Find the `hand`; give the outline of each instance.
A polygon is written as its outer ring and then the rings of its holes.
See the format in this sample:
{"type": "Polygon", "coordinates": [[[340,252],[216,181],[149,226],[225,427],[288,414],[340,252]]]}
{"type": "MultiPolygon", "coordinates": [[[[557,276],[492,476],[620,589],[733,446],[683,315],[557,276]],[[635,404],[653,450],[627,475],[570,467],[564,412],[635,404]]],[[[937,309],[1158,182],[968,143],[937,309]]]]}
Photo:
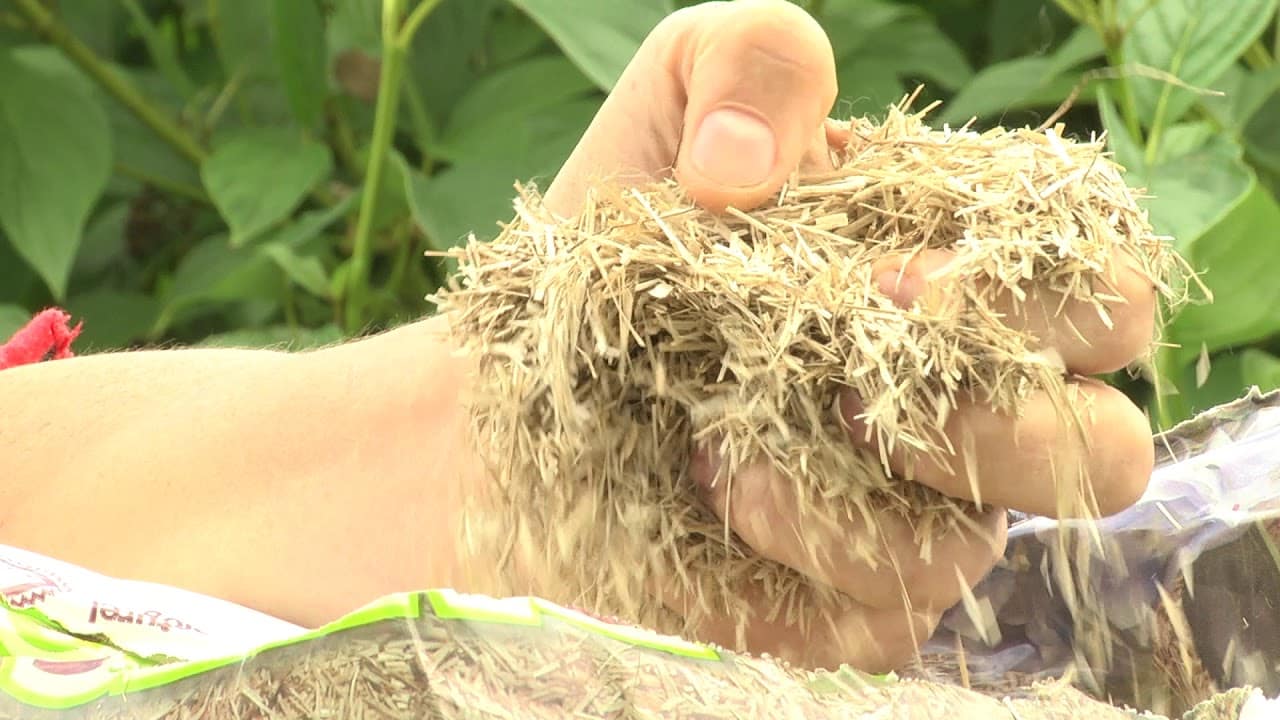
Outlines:
{"type": "MultiPolygon", "coordinates": [[[[991,510],[970,527],[934,541],[929,562],[921,560],[914,529],[902,517],[879,517],[879,536],[851,521],[800,521],[794,486],[781,480],[764,464],[735,476],[730,499],[723,485],[705,484],[707,501],[756,552],[837,589],[846,600],[826,609],[806,634],[780,620],[751,619],[745,631],[746,648],[807,664],[829,666],[844,662],[870,670],[887,670],[907,660],[965,589],[983,578],[1003,552],[1006,529],[1004,506],[1047,515],[1056,512],[1054,479],[1070,468],[1086,468],[1101,513],[1115,512],[1133,502],[1144,490],[1154,460],[1146,419],[1121,393],[1100,383],[1083,379],[1075,381],[1079,403],[1092,405],[1087,443],[1068,430],[1046,398],[1033,398],[1023,418],[1006,417],[975,401],[954,412],[945,431],[973,457],[953,464],[958,473],[898,452],[890,458],[895,472],[957,497],[972,499],[974,487],[991,510]],[[895,562],[872,567],[852,548],[874,536],[895,562]]],[[[775,193],[795,168],[831,169],[828,143],[840,141],[839,130],[825,120],[837,96],[833,52],[824,31],[800,9],[780,0],[705,3],[671,15],[645,42],[546,195],[546,204],[558,214],[574,215],[592,181],[610,175],[640,182],[673,174],[694,199],[711,210],[753,207],[775,193]]],[[[1081,375],[1117,369],[1136,357],[1152,336],[1155,292],[1135,271],[1119,279],[1126,302],[1113,309],[1114,327],[1108,330],[1086,305],[1070,305],[1063,315],[1033,309],[1058,307],[1047,292],[1032,296],[1031,310],[1012,314],[1010,324],[1028,330],[1063,357],[1069,372],[1081,375]]],[[[882,285],[898,302],[909,306],[928,277],[946,268],[946,251],[918,254],[904,268],[902,258],[882,262],[882,285]]],[[[735,617],[705,625],[702,638],[735,647],[735,617]]],[[[854,429],[852,442],[863,443],[856,400],[849,397],[843,406],[854,429]]],[[[715,474],[706,455],[699,455],[691,473],[705,482],[715,474]]]]}

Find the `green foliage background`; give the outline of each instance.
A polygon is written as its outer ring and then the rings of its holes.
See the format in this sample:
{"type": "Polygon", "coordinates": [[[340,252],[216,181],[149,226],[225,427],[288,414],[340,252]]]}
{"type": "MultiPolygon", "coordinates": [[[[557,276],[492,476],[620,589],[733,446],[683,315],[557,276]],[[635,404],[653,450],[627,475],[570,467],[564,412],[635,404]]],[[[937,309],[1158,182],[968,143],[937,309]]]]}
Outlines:
{"type": "MultiPolygon", "coordinates": [[[[85,320],[84,349],[182,344],[313,346],[409,320],[430,311],[425,299],[450,269],[422,254],[493,232],[509,215],[514,180],[550,181],[647,31],[680,4],[672,0],[0,0],[0,337],[42,307],[60,303],[85,320]]],[[[1239,395],[1248,384],[1280,387],[1280,163],[1280,0],[809,0],[803,3],[828,30],[838,57],[842,114],[875,114],[923,81],[928,97],[947,101],[934,120],[958,124],[976,116],[980,125],[1040,123],[1075,89],[1082,90],[1066,121],[1075,136],[1106,129],[1112,149],[1136,185],[1149,187],[1152,220],[1200,270],[1217,302],[1188,307],[1174,318],[1156,364],[1162,382],[1112,377],[1148,408],[1158,426],[1239,395]]]]}

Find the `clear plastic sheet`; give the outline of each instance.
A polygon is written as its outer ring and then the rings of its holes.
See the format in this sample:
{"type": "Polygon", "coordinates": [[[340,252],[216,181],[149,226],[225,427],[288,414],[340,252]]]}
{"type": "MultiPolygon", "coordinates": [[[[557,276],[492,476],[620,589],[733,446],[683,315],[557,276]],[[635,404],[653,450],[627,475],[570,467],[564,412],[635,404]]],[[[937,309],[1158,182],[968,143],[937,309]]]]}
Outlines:
{"type": "Polygon", "coordinates": [[[1157,630],[1162,615],[1200,666],[1202,691],[1250,684],[1272,695],[1280,691],[1280,556],[1276,551],[1280,513],[1280,393],[1262,395],[1255,390],[1241,400],[1222,406],[1157,436],[1157,465],[1146,493],[1136,505],[1117,515],[1088,523],[1012,516],[1005,560],[975,590],[972,601],[950,610],[924,652],[936,658],[957,654],[962,646],[969,673],[975,682],[997,684],[1011,677],[1058,676],[1072,669],[1094,691],[1135,702],[1145,701],[1143,685],[1161,682],[1161,653],[1176,653],[1165,665],[1187,664],[1178,647],[1170,648],[1157,630]]]}

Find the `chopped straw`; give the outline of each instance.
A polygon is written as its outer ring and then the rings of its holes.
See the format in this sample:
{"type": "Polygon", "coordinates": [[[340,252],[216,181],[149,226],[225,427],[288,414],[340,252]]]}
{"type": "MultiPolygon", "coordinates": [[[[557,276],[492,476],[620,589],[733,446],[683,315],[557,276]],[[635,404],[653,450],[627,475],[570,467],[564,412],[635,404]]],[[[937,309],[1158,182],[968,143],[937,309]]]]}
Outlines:
{"type": "MultiPolygon", "coordinates": [[[[709,617],[737,618],[739,631],[757,612],[805,627],[839,598],[825,586],[752,552],[702,501],[688,472],[697,447],[709,445],[721,460],[716,482],[727,482],[754,462],[772,465],[799,510],[798,531],[836,522],[870,529],[846,548],[876,566],[888,560],[874,532],[885,512],[910,518],[926,560],[933,540],[973,520],[978,504],[949,498],[886,470],[892,452],[973,475],[973,440],[943,432],[956,408],[969,400],[1017,415],[1035,393],[1048,397],[1060,411],[1062,428],[1084,442],[1089,408],[1064,375],[1061,358],[1037,350],[1035,337],[1008,329],[1007,314],[1059,316],[1069,301],[1105,318],[1120,296],[1118,274],[1124,265],[1142,274],[1168,300],[1183,286],[1185,267],[1153,227],[1098,138],[1074,142],[1059,126],[1042,130],[930,129],[905,100],[882,121],[852,120],[847,146],[832,149],[834,172],[794,176],[773,201],[750,212],[701,210],[672,180],[628,188],[602,182],[576,218],[555,217],[531,188],[515,201],[517,216],[492,243],[472,242],[456,251],[461,279],[433,300],[450,316],[456,340],[476,361],[471,435],[495,482],[493,494],[469,509],[466,533],[473,557],[494,557],[499,592],[527,591],[694,638],[709,617]],[[910,308],[898,308],[871,276],[877,259],[945,247],[956,259],[910,308]],[[858,420],[877,452],[855,448],[839,409],[846,392],[862,400],[858,420]]],[[[1059,467],[1059,511],[1086,516],[1095,506],[1081,468],[1059,467]]],[[[832,548],[804,543],[815,556],[832,548]]]]}

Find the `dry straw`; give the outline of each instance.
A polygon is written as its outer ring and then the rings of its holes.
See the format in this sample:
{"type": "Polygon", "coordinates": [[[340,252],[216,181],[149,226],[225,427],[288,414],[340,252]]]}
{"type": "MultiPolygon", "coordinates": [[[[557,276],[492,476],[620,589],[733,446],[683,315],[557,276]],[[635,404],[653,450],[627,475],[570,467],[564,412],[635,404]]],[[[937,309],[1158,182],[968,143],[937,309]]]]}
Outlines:
{"type": "MultiPolygon", "coordinates": [[[[772,464],[801,496],[801,525],[843,517],[875,529],[883,512],[911,517],[927,558],[931,540],[971,519],[975,505],[951,500],[886,472],[886,455],[897,448],[963,470],[973,457],[941,431],[957,404],[969,397],[1015,415],[1033,393],[1046,393],[1062,410],[1063,426],[1079,432],[1082,406],[1054,357],[1037,351],[1034,338],[1008,329],[995,309],[998,295],[1022,300],[1031,284],[1092,304],[1103,319],[1120,298],[1114,282],[1121,262],[1137,267],[1166,298],[1182,268],[1097,140],[1074,141],[1062,129],[930,129],[907,100],[880,121],[852,120],[847,146],[833,150],[834,172],[793,177],[773,201],[750,212],[709,213],[694,205],[673,180],[630,189],[601,184],[576,218],[555,217],[529,189],[516,202],[517,216],[492,243],[471,242],[457,252],[460,281],[434,300],[452,316],[453,333],[478,364],[471,412],[474,441],[496,483],[494,495],[468,512],[471,557],[492,557],[503,580],[496,592],[527,590],[638,623],[695,636],[708,616],[749,618],[745,587],[762,587],[767,613],[805,623],[828,590],[752,552],[700,501],[687,471],[696,445],[712,442],[723,459],[720,483],[756,458],[772,464]],[[875,260],[927,248],[949,248],[956,255],[947,277],[908,309],[896,307],[871,278],[875,260]],[[863,420],[880,453],[855,450],[839,412],[839,397],[850,390],[864,402],[863,420]],[[674,603],[658,602],[659,586],[674,603]]],[[[1091,508],[1087,479],[1072,471],[1059,476],[1061,508],[1078,514],[1091,508]]],[[[849,539],[873,563],[886,560],[876,538],[849,539]]],[[[1062,305],[1032,308],[1028,302],[1016,311],[1059,313],[1062,305]]]]}

